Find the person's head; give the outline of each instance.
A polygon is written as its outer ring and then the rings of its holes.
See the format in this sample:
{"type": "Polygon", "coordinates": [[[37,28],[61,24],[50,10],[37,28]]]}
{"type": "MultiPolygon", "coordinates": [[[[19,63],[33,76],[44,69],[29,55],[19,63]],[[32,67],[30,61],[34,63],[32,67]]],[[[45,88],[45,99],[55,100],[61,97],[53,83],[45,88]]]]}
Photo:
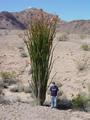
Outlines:
{"type": "Polygon", "coordinates": [[[52,82],[52,85],[55,85],[55,82],[52,82]]]}

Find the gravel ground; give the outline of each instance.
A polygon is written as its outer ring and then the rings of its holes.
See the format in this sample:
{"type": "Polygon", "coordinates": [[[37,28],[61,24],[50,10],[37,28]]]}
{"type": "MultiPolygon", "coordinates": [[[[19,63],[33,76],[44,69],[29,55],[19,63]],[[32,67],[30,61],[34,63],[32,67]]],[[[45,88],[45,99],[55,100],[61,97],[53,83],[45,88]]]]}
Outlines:
{"type": "Polygon", "coordinates": [[[51,109],[50,107],[36,106],[31,106],[30,104],[22,103],[13,103],[15,104],[7,105],[2,105],[1,103],[0,108],[0,120],[90,120],[90,114],[88,113],[77,111],[67,110],[63,110],[51,109]]]}

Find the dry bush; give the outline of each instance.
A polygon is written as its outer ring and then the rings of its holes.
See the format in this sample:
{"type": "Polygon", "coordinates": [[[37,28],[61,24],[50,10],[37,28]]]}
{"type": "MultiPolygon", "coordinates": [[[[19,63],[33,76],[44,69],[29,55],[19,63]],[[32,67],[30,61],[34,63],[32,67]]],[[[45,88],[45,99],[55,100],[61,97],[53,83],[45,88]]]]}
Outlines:
{"type": "Polygon", "coordinates": [[[75,63],[78,71],[82,71],[88,68],[89,64],[89,57],[88,57],[85,55],[81,56],[80,56],[72,60],[75,62],[75,63]]]}
{"type": "Polygon", "coordinates": [[[6,72],[0,72],[0,76],[4,79],[16,78],[15,77],[16,73],[14,72],[10,72],[4,71],[6,72]]]}
{"type": "MultiPolygon", "coordinates": [[[[72,104],[74,109],[78,109],[83,110],[89,112],[90,112],[90,95],[86,93],[82,92],[83,93],[79,93],[76,97],[72,99],[72,104]]],[[[89,92],[90,92],[90,91],[89,90],[89,92]]]]}
{"type": "Polygon", "coordinates": [[[90,50],[90,46],[89,45],[85,43],[86,44],[82,44],[81,47],[84,51],[89,51],[90,50]]]}
{"type": "Polygon", "coordinates": [[[60,41],[66,41],[70,38],[68,38],[68,33],[63,33],[57,38],[59,42],[60,41]]]}
{"type": "Polygon", "coordinates": [[[17,82],[16,77],[16,73],[14,72],[0,72],[0,75],[3,81],[3,87],[6,87],[7,89],[7,86],[14,84],[18,83],[17,82]]]}
{"type": "Polygon", "coordinates": [[[74,109],[84,109],[84,104],[86,101],[87,100],[85,96],[83,96],[80,92],[76,97],[72,99],[72,104],[74,109]]]}

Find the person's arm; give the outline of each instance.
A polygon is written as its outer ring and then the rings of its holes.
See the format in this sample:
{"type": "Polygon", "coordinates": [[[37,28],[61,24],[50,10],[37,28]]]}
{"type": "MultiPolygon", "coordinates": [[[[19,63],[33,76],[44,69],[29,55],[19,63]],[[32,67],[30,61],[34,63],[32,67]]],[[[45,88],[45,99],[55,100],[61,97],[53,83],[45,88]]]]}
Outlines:
{"type": "Polygon", "coordinates": [[[57,91],[59,91],[59,88],[57,86],[57,91]]]}

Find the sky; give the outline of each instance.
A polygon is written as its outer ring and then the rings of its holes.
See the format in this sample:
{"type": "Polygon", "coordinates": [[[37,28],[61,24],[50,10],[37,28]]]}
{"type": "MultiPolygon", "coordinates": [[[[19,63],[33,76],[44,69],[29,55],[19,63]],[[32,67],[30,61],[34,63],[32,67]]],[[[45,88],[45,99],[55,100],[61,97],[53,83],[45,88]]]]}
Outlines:
{"type": "Polygon", "coordinates": [[[85,19],[90,19],[90,0],[0,0],[0,11],[8,11],[12,12],[21,11],[28,8],[37,8],[42,9],[47,12],[58,15],[62,20],[68,21],[82,19],[87,20],[85,19]]]}

